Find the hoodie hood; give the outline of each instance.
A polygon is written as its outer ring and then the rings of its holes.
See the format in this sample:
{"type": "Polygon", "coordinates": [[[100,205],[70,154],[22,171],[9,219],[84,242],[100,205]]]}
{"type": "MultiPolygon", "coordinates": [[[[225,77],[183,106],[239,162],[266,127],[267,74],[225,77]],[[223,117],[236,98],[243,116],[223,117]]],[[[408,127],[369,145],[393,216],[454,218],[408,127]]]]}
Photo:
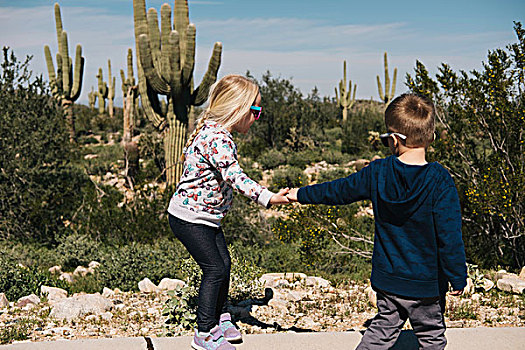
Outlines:
{"type": "Polygon", "coordinates": [[[400,227],[425,201],[428,196],[433,192],[432,189],[436,184],[438,169],[437,163],[430,163],[423,165],[414,165],[406,164],[398,160],[396,156],[390,156],[383,161],[380,167],[378,177],[378,208],[377,213],[381,216],[383,220],[400,227]]]}

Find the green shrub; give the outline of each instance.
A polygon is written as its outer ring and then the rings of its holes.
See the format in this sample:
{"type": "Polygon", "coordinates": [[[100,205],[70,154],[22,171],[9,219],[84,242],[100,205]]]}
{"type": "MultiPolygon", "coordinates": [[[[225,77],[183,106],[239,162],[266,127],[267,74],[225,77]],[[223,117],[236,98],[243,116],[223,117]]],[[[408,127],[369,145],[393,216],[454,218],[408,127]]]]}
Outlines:
{"type": "Polygon", "coordinates": [[[322,155],[318,151],[310,150],[304,150],[302,151],[289,153],[287,157],[287,164],[293,167],[296,167],[302,169],[311,164],[323,160],[322,155]]]}
{"type": "Polygon", "coordinates": [[[0,257],[0,290],[5,293],[8,300],[15,301],[24,296],[32,294],[40,295],[40,289],[42,285],[62,288],[68,290],[68,286],[67,282],[60,280],[47,272],[40,271],[37,267],[24,267],[19,265],[6,257],[0,257]]]}
{"type": "Polygon", "coordinates": [[[40,76],[31,81],[31,73],[28,68],[29,58],[21,64],[13,54],[9,55],[9,50],[4,48],[0,77],[0,162],[1,166],[0,177],[0,238],[17,239],[28,241],[53,242],[55,234],[67,231],[63,221],[71,217],[82,203],[82,197],[78,195],[78,191],[88,180],[81,170],[71,165],[75,155],[71,146],[62,111],[50,94],[49,88],[40,76]]]}
{"type": "Polygon", "coordinates": [[[307,177],[300,168],[292,166],[285,166],[287,167],[276,169],[274,172],[272,179],[272,184],[271,189],[275,191],[282,188],[289,187],[289,188],[300,187],[306,185],[307,177]]]}
{"type": "Polygon", "coordinates": [[[286,163],[286,158],[284,154],[280,151],[276,149],[271,149],[261,154],[257,159],[258,163],[259,162],[263,169],[273,169],[281,165],[286,163]]]}
{"type": "Polygon", "coordinates": [[[76,234],[71,235],[62,237],[58,239],[59,243],[56,249],[56,254],[58,258],[57,264],[62,266],[63,271],[72,271],[78,266],[87,266],[92,260],[99,261],[101,257],[101,244],[91,237],[86,235],[76,234]]]}
{"type": "Polygon", "coordinates": [[[319,183],[331,181],[345,177],[349,176],[349,169],[342,168],[339,168],[335,169],[323,171],[319,173],[317,181],[319,183]]]}

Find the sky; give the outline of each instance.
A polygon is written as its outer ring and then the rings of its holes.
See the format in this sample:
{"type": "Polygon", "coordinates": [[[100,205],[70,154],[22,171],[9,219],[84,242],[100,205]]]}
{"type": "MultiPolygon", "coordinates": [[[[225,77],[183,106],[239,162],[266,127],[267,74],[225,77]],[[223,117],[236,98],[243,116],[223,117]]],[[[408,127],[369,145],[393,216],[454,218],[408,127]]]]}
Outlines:
{"type": "MultiPolygon", "coordinates": [[[[404,83],[406,73],[413,73],[416,60],[423,62],[431,73],[435,73],[442,62],[450,64],[454,70],[480,69],[489,49],[501,48],[516,41],[512,21],[525,22],[525,0],[506,0],[374,1],[328,0],[323,1],[299,0],[189,0],[190,20],[197,27],[197,41],[195,79],[197,85],[205,72],[214,42],[219,41],[224,45],[219,77],[232,73],[245,74],[248,70],[259,80],[267,70],[274,76],[288,79],[306,95],[316,86],[321,96],[335,96],[334,88],[343,77],[343,60],[347,61],[349,79],[357,85],[357,98],[378,100],[376,74],[384,83],[383,53],[387,52],[391,76],[394,68],[398,68],[396,94],[406,91],[404,83]]],[[[111,59],[112,73],[116,78],[116,105],[122,106],[120,69],[126,69],[127,48],[132,48],[135,54],[133,19],[133,0],[59,0],[64,30],[68,33],[69,53],[73,58],[76,45],[81,44],[85,60],[84,81],[79,102],[87,105],[87,96],[93,86],[96,90],[98,67],[103,68],[104,78],[107,82],[107,60],[111,59]]],[[[19,59],[32,54],[31,68],[35,74],[42,74],[47,80],[48,74],[44,57],[44,45],[49,44],[53,57],[57,51],[53,1],[45,0],[0,0],[0,45],[12,48],[19,59]]],[[[146,0],[147,9],[153,7],[159,12],[162,4],[166,2],[173,7],[174,1],[146,0]]]]}

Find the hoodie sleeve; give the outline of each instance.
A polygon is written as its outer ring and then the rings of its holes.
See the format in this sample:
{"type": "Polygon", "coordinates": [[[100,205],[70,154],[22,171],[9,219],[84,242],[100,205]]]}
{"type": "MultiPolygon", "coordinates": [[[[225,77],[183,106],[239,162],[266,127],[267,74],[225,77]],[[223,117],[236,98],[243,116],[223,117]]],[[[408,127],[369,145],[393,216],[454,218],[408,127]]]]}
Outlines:
{"type": "Polygon", "coordinates": [[[433,216],[437,239],[439,258],[444,273],[454,290],[461,290],[466,286],[467,272],[464,245],[462,238],[461,223],[461,212],[458,195],[452,179],[450,177],[450,181],[445,181],[447,184],[445,189],[439,191],[434,203],[433,216]]]}
{"type": "Polygon", "coordinates": [[[219,134],[208,143],[205,150],[206,156],[213,167],[219,171],[223,179],[232,186],[232,188],[261,205],[265,207],[269,207],[269,202],[274,193],[267,189],[248,177],[244,172],[240,166],[237,157],[237,149],[235,143],[225,135],[219,134]]]}
{"type": "Polygon", "coordinates": [[[370,174],[372,170],[372,164],[351,175],[350,176],[332,181],[300,188],[298,192],[298,201],[303,204],[321,204],[336,205],[349,204],[361,200],[370,199],[370,174]]]}

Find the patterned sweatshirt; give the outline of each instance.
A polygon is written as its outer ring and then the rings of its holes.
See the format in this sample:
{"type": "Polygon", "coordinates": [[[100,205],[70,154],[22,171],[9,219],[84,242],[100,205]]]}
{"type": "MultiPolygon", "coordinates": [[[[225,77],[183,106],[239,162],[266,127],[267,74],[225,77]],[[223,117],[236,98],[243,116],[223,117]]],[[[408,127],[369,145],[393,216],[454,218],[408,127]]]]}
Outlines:
{"type": "Polygon", "coordinates": [[[205,121],[204,125],[190,145],[184,151],[186,158],[182,176],[175,192],[171,199],[168,209],[170,214],[188,222],[203,224],[214,227],[220,227],[220,222],[232,205],[233,195],[233,189],[250,198],[264,207],[268,207],[270,199],[274,193],[249,178],[242,170],[237,159],[237,148],[230,133],[219,124],[213,121],[205,121]]]}

